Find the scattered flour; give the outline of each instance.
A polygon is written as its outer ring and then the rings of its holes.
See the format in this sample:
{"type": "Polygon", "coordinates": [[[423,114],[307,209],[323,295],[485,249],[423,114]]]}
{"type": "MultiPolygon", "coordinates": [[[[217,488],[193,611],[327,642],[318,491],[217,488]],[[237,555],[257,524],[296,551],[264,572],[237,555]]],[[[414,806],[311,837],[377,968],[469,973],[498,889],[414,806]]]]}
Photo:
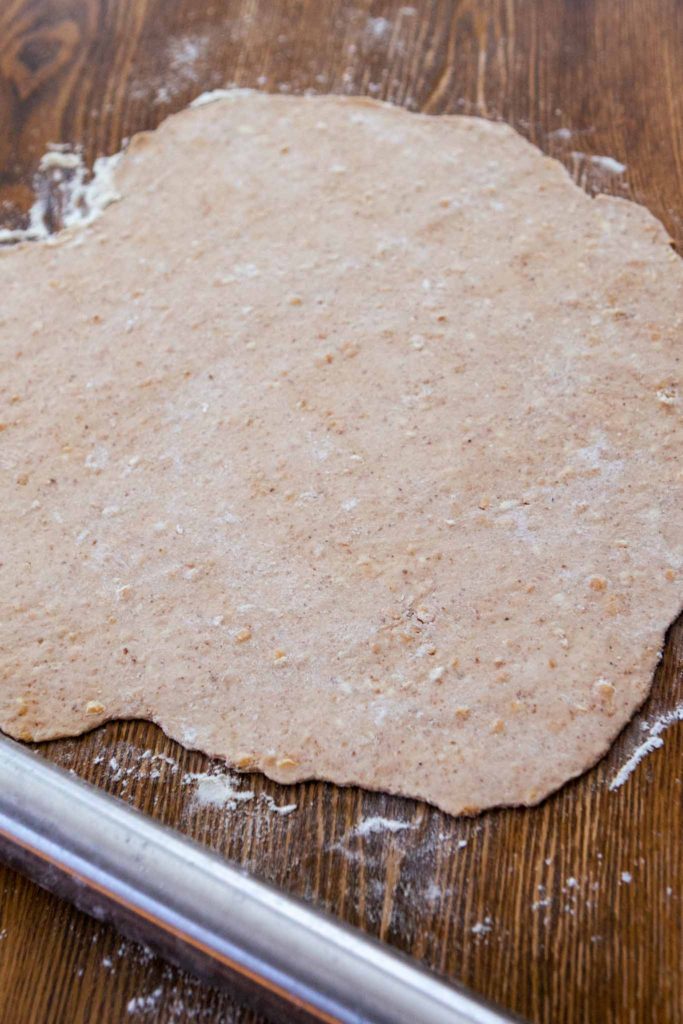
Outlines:
{"type": "Polygon", "coordinates": [[[122,154],[97,158],[90,176],[79,152],[70,152],[59,146],[51,146],[41,159],[36,184],[37,198],[30,210],[28,227],[21,229],[0,229],[0,245],[13,244],[24,241],[47,241],[51,235],[47,220],[49,206],[48,194],[53,196],[60,211],[61,228],[86,227],[99,217],[105,208],[120,198],[114,184],[114,172],[122,154]]]}
{"type": "Polygon", "coordinates": [[[624,784],[641,761],[654,750],[663,746],[664,742],[660,734],[672,724],[683,719],[683,702],[657,719],[649,728],[649,734],[646,740],[640,744],[608,785],[610,791],[616,790],[624,784]]]}
{"type": "Polygon", "coordinates": [[[378,40],[385,38],[389,33],[391,29],[391,23],[386,17],[370,17],[367,22],[367,31],[370,36],[378,40]]]}
{"type": "Polygon", "coordinates": [[[129,94],[132,100],[151,102],[155,106],[170,104],[176,97],[185,95],[202,76],[202,64],[206,68],[210,38],[206,33],[170,37],[162,58],[163,67],[158,72],[145,73],[133,81],[129,88],[129,94]]]}
{"type": "Polygon", "coordinates": [[[203,36],[186,36],[173,38],[170,42],[168,48],[168,54],[171,72],[176,76],[189,81],[196,81],[199,76],[195,66],[203,57],[207,48],[208,42],[207,38],[203,36]]]}
{"type": "Polygon", "coordinates": [[[67,150],[61,147],[48,150],[42,157],[39,164],[39,170],[44,171],[52,168],[69,169],[73,170],[81,168],[81,158],[78,153],[67,150]]]}
{"type": "Polygon", "coordinates": [[[92,764],[104,764],[109,774],[109,781],[121,784],[118,790],[118,795],[123,796],[128,787],[129,783],[144,780],[155,782],[163,777],[169,770],[171,775],[176,775],[179,770],[178,762],[168,755],[155,753],[148,749],[140,753],[132,745],[119,743],[116,748],[116,752],[121,758],[133,762],[130,766],[124,769],[116,755],[108,757],[106,753],[101,752],[93,758],[92,764]]]}
{"type": "Polygon", "coordinates": [[[106,207],[119,200],[120,196],[114,185],[114,173],[121,158],[121,152],[107,157],[100,157],[94,162],[92,175],[88,180],[85,168],[81,161],[68,185],[68,201],[63,216],[63,227],[85,227],[98,218],[106,207]]]}
{"type": "Polygon", "coordinates": [[[226,99],[233,99],[239,96],[247,95],[251,94],[254,90],[247,88],[232,88],[228,89],[222,88],[206,91],[199,95],[191,102],[190,107],[194,108],[203,106],[216,101],[226,99]]]}
{"type": "Polygon", "coordinates": [[[228,774],[214,775],[207,773],[187,773],[183,778],[184,784],[194,784],[193,805],[201,807],[223,807],[229,810],[234,810],[239,803],[250,801],[254,799],[255,795],[254,791],[235,789],[235,777],[228,774]]]}
{"type": "Polygon", "coordinates": [[[603,155],[592,155],[584,153],[580,151],[573,151],[571,155],[575,160],[585,160],[597,167],[609,173],[617,175],[623,174],[628,167],[611,156],[603,155]]]}
{"type": "Polygon", "coordinates": [[[144,1014],[156,1009],[163,994],[163,987],[158,987],[148,995],[135,997],[129,1000],[126,1008],[129,1015],[140,1014],[144,1014]]]}
{"type": "Polygon", "coordinates": [[[613,174],[623,174],[627,169],[626,165],[609,156],[601,155],[596,155],[589,157],[592,163],[613,174]]]}
{"type": "Polygon", "coordinates": [[[261,799],[267,806],[269,811],[283,816],[290,814],[298,808],[298,804],[294,803],[283,805],[276,804],[274,798],[266,794],[261,794],[261,799]]]}
{"type": "Polygon", "coordinates": [[[389,819],[378,816],[374,816],[366,819],[359,823],[350,833],[351,836],[364,836],[385,831],[394,833],[405,830],[414,829],[417,827],[415,824],[394,819],[389,819]]]}
{"type": "Polygon", "coordinates": [[[425,891],[425,899],[429,902],[439,902],[443,894],[442,887],[434,881],[431,881],[428,885],[425,891]]]}
{"type": "MultiPolygon", "coordinates": [[[[118,743],[114,752],[100,752],[93,759],[93,764],[104,764],[111,782],[121,783],[116,794],[123,796],[129,783],[147,780],[155,783],[159,780],[168,780],[169,775],[176,776],[181,769],[179,764],[173,757],[147,749],[140,751],[127,743],[118,743]],[[130,766],[125,769],[120,761],[128,761],[130,766]]],[[[181,785],[192,787],[191,804],[194,808],[210,806],[235,810],[237,806],[254,800],[256,795],[253,791],[239,788],[239,777],[227,772],[219,773],[215,767],[206,772],[185,772],[180,779],[181,785]]],[[[270,813],[281,817],[289,815],[298,809],[298,803],[278,804],[273,796],[261,793],[260,804],[270,813]]],[[[262,814],[264,821],[268,818],[262,814]]]]}
{"type": "Polygon", "coordinates": [[[626,884],[630,884],[632,880],[632,874],[626,870],[621,873],[621,881],[626,884]]]}
{"type": "Polygon", "coordinates": [[[43,239],[47,238],[49,233],[45,224],[46,208],[45,200],[39,198],[34,203],[29,212],[29,223],[26,229],[18,229],[0,228],[0,245],[17,243],[22,241],[43,239]]]}
{"type": "Polygon", "coordinates": [[[490,933],[493,927],[493,919],[487,915],[484,920],[476,923],[471,927],[471,932],[476,935],[484,935],[490,933]]]}
{"type": "Polygon", "coordinates": [[[548,133],[548,138],[564,141],[569,140],[573,134],[572,130],[566,127],[562,127],[548,133]]]}

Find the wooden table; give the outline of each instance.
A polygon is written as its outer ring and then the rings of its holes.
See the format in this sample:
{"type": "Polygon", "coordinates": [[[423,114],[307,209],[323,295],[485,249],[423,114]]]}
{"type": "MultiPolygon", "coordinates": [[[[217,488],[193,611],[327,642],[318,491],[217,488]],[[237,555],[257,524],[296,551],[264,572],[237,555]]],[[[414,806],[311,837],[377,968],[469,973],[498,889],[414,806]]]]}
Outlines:
{"type": "MultiPolygon", "coordinates": [[[[683,625],[671,629],[650,700],[601,764],[536,809],[493,811],[473,820],[453,820],[423,804],[314,782],[284,790],[257,776],[244,781],[257,795],[234,810],[197,806],[184,773],[207,770],[206,758],[185,752],[147,723],[112,724],[82,739],[44,745],[42,753],[244,864],[257,875],[322,906],[536,1022],[555,1024],[670,1022],[683,1020],[683,728],[674,724],[662,734],[664,748],[651,753],[622,788],[610,792],[608,783],[646,734],[641,725],[676,707],[683,688],[683,625]],[[374,816],[400,820],[410,828],[350,835],[359,821],[374,816]],[[299,806],[287,817],[270,811],[260,794],[299,806]]],[[[0,7],[0,221],[18,225],[33,200],[31,179],[48,142],[82,145],[86,161],[117,150],[133,132],[152,127],[204,90],[233,83],[273,90],[363,93],[427,112],[475,114],[507,120],[539,146],[559,158],[588,189],[615,192],[641,201],[663,220],[680,249],[683,245],[683,4],[675,0],[470,0],[419,3],[307,0],[2,0],[0,7]],[[628,167],[621,175],[589,155],[608,155],[628,167]]],[[[7,870],[0,873],[0,1020],[9,1024],[108,1024],[112,1022],[251,1022],[258,1018],[68,907],[7,870]]]]}

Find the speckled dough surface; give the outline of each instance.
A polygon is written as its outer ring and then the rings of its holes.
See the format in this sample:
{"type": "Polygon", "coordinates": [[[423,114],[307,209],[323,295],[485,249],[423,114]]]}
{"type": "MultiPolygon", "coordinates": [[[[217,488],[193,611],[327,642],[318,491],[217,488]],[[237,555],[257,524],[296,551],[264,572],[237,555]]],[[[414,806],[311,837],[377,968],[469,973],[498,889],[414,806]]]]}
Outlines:
{"type": "Polygon", "coordinates": [[[182,743],[283,781],[316,777],[421,797],[455,814],[499,804],[534,802],[597,760],[648,692],[666,628],[679,611],[683,594],[682,429],[683,267],[660,226],[641,206],[583,194],[563,170],[505,126],[468,118],[428,118],[364,101],[237,94],[169,118],[156,132],[136,137],[115,172],[121,199],[88,228],[0,252],[0,725],[14,737],[38,739],[75,734],[115,717],[150,717],[182,743]]]}

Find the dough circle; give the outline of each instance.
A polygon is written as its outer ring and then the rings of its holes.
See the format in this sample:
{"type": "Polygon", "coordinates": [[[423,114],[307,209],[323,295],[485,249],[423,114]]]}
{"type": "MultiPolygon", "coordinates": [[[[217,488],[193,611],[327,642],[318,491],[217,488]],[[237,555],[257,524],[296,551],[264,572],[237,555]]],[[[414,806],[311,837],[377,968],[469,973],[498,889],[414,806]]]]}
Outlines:
{"type": "Polygon", "coordinates": [[[504,125],[463,117],[427,117],[359,99],[285,97],[240,92],[169,118],[154,132],[135,137],[115,172],[121,199],[89,227],[0,253],[0,474],[0,725],[15,738],[38,739],[77,734],[111,718],[150,717],[181,743],[285,782],[314,777],[422,798],[456,815],[503,804],[532,804],[597,760],[648,692],[666,628],[681,608],[683,561],[682,411],[683,268],[659,222],[635,203],[583,194],[562,168],[504,125]]]}

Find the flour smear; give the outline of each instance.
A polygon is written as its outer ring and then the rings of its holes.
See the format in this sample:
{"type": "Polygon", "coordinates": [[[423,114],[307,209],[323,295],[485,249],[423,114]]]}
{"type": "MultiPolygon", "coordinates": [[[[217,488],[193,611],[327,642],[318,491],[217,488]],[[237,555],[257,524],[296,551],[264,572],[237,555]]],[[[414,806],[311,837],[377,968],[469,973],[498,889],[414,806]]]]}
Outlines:
{"type": "Polygon", "coordinates": [[[649,731],[647,737],[634,751],[609,784],[609,790],[613,791],[621,787],[628,779],[645,757],[655,750],[661,748],[664,744],[661,734],[670,726],[676,722],[683,721],[683,702],[661,716],[651,725],[647,727],[649,731]]]}
{"type": "Polygon", "coordinates": [[[236,787],[236,778],[228,774],[188,773],[183,778],[183,783],[195,785],[191,803],[196,807],[203,807],[224,808],[230,810],[236,809],[239,804],[253,800],[256,794],[250,790],[243,790],[236,787]]]}
{"type": "Polygon", "coordinates": [[[55,144],[42,156],[34,185],[37,197],[29,212],[29,222],[27,228],[13,229],[0,228],[0,245],[10,245],[25,241],[48,241],[54,233],[48,223],[50,208],[56,208],[60,228],[85,228],[99,217],[105,208],[120,198],[114,184],[114,173],[123,153],[117,153],[108,157],[100,157],[95,161],[91,174],[85,167],[81,153],[55,144]]]}

